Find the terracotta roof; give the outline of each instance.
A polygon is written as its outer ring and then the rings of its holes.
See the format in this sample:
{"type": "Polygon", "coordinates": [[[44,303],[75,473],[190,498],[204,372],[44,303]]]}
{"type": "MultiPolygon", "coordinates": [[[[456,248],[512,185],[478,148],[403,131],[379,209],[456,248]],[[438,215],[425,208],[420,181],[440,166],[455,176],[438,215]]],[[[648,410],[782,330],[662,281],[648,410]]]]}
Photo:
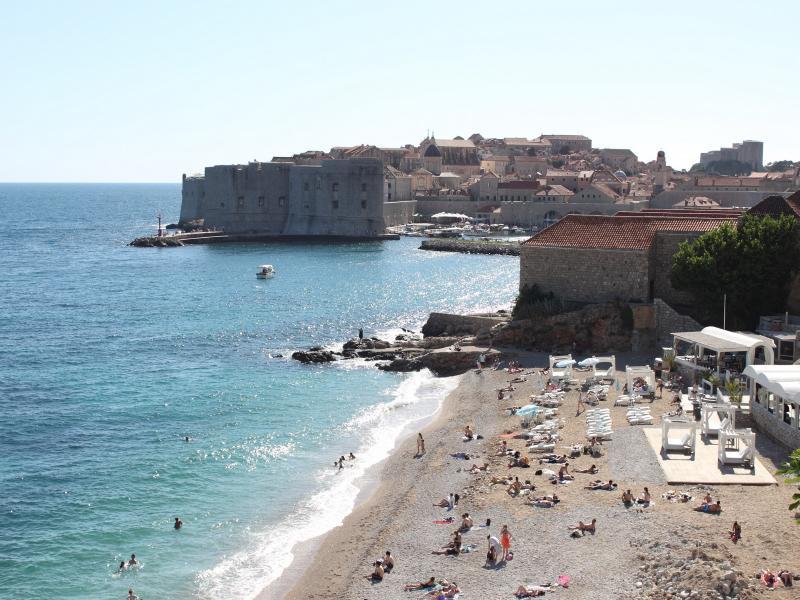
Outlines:
{"type": "Polygon", "coordinates": [[[787,197],[784,197],[776,195],[767,197],[752,207],[749,212],[753,214],[777,216],[778,215],[790,215],[800,220],[800,190],[787,197]]]}
{"type": "Polygon", "coordinates": [[[536,193],[537,196],[573,196],[574,194],[572,191],[563,186],[559,185],[547,185],[542,188],[542,190],[536,193]]]}
{"type": "Polygon", "coordinates": [[[589,141],[589,138],[583,135],[565,135],[547,134],[543,134],[540,138],[547,139],[553,139],[575,141],[589,141]]]}
{"type": "Polygon", "coordinates": [[[685,218],[659,215],[609,216],[569,214],[555,224],[544,229],[523,243],[526,246],[545,247],[586,248],[634,250],[645,250],[650,247],[656,232],[695,233],[704,233],[720,226],[724,223],[736,223],[737,219],[733,217],[713,218],[685,218]]]}

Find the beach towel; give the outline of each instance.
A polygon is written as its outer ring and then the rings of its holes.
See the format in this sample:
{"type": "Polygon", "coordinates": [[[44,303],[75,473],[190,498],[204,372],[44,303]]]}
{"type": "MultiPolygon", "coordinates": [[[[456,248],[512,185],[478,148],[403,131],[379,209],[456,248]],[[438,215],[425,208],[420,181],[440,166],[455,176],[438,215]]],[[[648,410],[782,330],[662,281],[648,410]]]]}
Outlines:
{"type": "Polygon", "coordinates": [[[498,436],[498,437],[502,439],[513,439],[517,436],[522,434],[514,432],[516,433],[502,434],[498,436]]]}
{"type": "Polygon", "coordinates": [[[477,548],[477,544],[470,544],[463,546],[461,549],[461,553],[465,554],[473,551],[477,548]]]}

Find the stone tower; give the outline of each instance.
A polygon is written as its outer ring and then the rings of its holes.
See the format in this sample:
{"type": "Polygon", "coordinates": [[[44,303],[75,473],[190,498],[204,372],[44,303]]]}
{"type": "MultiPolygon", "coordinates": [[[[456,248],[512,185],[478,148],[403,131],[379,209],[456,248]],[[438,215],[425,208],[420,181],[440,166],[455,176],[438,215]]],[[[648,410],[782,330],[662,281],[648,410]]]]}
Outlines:
{"type": "Polygon", "coordinates": [[[653,195],[656,195],[664,191],[669,180],[670,176],[670,170],[666,163],[665,154],[664,150],[658,150],[654,178],[653,195]]]}

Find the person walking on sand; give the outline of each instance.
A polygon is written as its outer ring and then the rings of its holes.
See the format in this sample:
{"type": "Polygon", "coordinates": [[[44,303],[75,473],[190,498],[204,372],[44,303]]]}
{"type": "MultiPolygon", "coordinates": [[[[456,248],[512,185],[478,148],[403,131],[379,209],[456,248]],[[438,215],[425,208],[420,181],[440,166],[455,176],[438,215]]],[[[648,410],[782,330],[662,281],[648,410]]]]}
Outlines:
{"type": "Polygon", "coordinates": [[[576,416],[580,416],[581,412],[586,410],[586,407],[584,403],[583,398],[582,392],[579,392],[577,408],[576,412],[576,416]]]}
{"type": "Polygon", "coordinates": [[[510,532],[507,525],[503,525],[501,530],[500,539],[502,550],[501,561],[506,561],[510,553],[510,547],[511,541],[513,537],[510,532]]]}
{"type": "Polygon", "coordinates": [[[735,545],[741,538],[741,527],[738,521],[734,521],[732,529],[729,534],[731,540],[735,545]]]}
{"type": "Polygon", "coordinates": [[[425,442],[421,433],[422,432],[418,433],[417,442],[417,456],[422,456],[425,452],[425,442]]]}

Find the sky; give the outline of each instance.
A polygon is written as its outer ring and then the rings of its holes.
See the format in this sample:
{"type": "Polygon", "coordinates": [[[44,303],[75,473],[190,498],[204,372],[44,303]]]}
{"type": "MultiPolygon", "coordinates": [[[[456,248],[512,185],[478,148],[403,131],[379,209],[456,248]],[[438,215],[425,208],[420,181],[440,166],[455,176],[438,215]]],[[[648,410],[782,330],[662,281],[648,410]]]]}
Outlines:
{"type": "Polygon", "coordinates": [[[671,167],[690,168],[702,152],[748,138],[764,141],[764,162],[800,158],[800,81],[798,77],[800,2],[662,2],[542,2],[421,2],[281,1],[59,2],[0,0],[0,182],[179,182],[182,174],[200,173],[206,165],[267,161],[276,155],[364,143],[387,147],[420,142],[431,129],[436,136],[535,137],[543,133],[588,135],[596,147],[629,148],[647,162],[662,148],[671,167]]]}

